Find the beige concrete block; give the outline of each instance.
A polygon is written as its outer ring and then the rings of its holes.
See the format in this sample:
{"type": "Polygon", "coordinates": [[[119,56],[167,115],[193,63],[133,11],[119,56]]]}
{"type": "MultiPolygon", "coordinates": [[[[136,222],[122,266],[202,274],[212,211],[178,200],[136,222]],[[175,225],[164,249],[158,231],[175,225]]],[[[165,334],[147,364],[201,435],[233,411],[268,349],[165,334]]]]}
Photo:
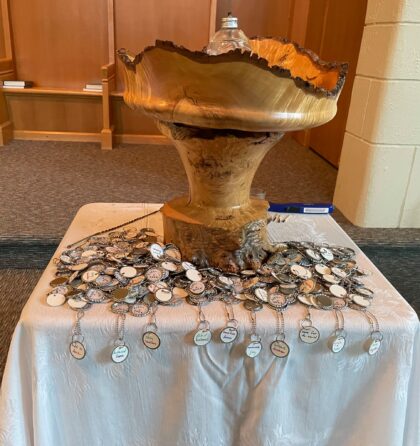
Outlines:
{"type": "Polygon", "coordinates": [[[346,132],[343,145],[334,198],[334,203],[353,224],[364,227],[399,227],[402,208],[402,204],[404,200],[414,154],[414,147],[380,146],[370,144],[346,132]]]}
{"type": "Polygon", "coordinates": [[[356,76],[354,81],[350,106],[348,118],[347,119],[346,130],[361,137],[368,102],[370,86],[371,80],[366,78],[356,76]]]}
{"type": "Polygon", "coordinates": [[[420,23],[418,24],[397,24],[375,25],[365,27],[357,67],[357,74],[389,79],[420,79],[420,23]]]}
{"type": "Polygon", "coordinates": [[[366,23],[391,22],[403,21],[420,22],[420,4],[419,0],[368,0],[368,3],[366,17],[366,23]]]}
{"type": "Polygon", "coordinates": [[[420,147],[416,148],[415,156],[412,167],[403,210],[400,225],[402,227],[420,228],[420,147]]]}
{"type": "Polygon", "coordinates": [[[394,145],[403,144],[416,145],[420,140],[420,119],[419,115],[420,93],[420,82],[410,81],[391,81],[371,80],[369,98],[366,110],[362,134],[363,138],[372,143],[394,145]]]}

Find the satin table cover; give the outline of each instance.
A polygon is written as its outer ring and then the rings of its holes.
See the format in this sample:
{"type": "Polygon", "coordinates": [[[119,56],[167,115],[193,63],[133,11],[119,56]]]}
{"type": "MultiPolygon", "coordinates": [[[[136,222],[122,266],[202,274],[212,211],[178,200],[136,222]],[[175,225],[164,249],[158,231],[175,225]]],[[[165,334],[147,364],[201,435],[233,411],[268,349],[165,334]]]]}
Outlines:
{"type": "MultiPolygon", "coordinates": [[[[327,348],[327,340],[336,327],[332,312],[312,310],[313,323],[321,332],[321,339],[311,346],[298,341],[299,322],[307,311],[300,303],[290,306],[285,313],[285,331],[291,354],[285,359],[275,358],[268,349],[275,335],[275,313],[267,307],[257,313],[257,331],[262,336],[263,350],[254,360],[245,356],[244,345],[249,342],[250,314],[241,305],[233,307],[239,324],[239,338],[232,346],[218,343],[218,333],[226,321],[224,306],[218,302],[202,307],[213,332],[213,341],[205,347],[195,346],[191,340],[198,323],[197,308],[186,304],[173,308],[160,306],[157,312],[158,333],[162,341],[159,350],[149,351],[140,340],[148,319],[127,315],[125,340],[130,350],[129,358],[122,364],[113,363],[110,356],[116,334],[116,315],[110,312],[108,304],[96,305],[87,312],[81,323],[88,355],[82,360],[76,360],[69,355],[70,334],[77,313],[66,306],[50,308],[45,302],[54,274],[54,264],[49,264],[23,310],[12,340],[1,391],[0,414],[0,445],[5,446],[220,446],[420,446],[419,423],[419,323],[415,312],[348,237],[329,215],[293,215],[284,223],[270,224],[270,237],[274,240],[305,240],[345,245],[356,249],[358,263],[374,273],[364,281],[376,293],[371,310],[378,318],[384,337],[380,350],[371,358],[362,347],[369,334],[369,324],[362,314],[353,310],[344,311],[347,344],[342,352],[335,354],[327,348]]],[[[111,204],[100,203],[82,206],[56,252],[61,252],[69,243],[159,208],[158,204],[111,204]]],[[[160,213],[136,225],[152,227],[162,234],[160,213]]]]}

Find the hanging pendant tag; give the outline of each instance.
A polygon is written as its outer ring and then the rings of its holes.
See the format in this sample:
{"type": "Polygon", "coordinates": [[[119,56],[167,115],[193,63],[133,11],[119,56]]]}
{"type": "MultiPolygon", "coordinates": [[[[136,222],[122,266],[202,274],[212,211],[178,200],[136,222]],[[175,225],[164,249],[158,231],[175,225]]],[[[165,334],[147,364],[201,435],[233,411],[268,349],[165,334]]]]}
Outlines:
{"type": "Polygon", "coordinates": [[[318,329],[317,329],[311,325],[309,326],[303,327],[299,332],[299,337],[301,341],[307,344],[312,344],[318,341],[320,337],[320,333],[319,333],[318,329]]]}
{"type": "Polygon", "coordinates": [[[211,331],[208,329],[199,329],[194,335],[194,343],[198,346],[203,346],[207,344],[211,341],[212,335],[211,331]]]}
{"type": "Polygon", "coordinates": [[[160,337],[153,331],[146,331],[143,335],[142,340],[144,345],[148,348],[154,350],[159,348],[161,343],[160,337]]]}
{"type": "Polygon", "coordinates": [[[84,345],[79,341],[72,341],[69,347],[70,353],[74,359],[80,360],[83,359],[86,355],[86,350],[84,345]]]}
{"type": "Polygon", "coordinates": [[[331,342],[330,348],[333,353],[337,353],[341,351],[342,351],[345,346],[346,341],[345,337],[341,335],[338,335],[334,337],[331,342]]]}
{"type": "Polygon", "coordinates": [[[112,361],[116,363],[120,363],[126,360],[129,354],[129,349],[127,348],[129,347],[124,344],[120,345],[119,345],[114,348],[111,355],[112,361]]]}
{"type": "Polygon", "coordinates": [[[279,358],[284,358],[288,356],[290,351],[290,349],[287,343],[283,340],[276,339],[271,343],[270,347],[271,353],[275,356],[279,358]]]}
{"type": "Polygon", "coordinates": [[[246,355],[251,358],[258,356],[262,349],[262,345],[260,341],[258,340],[254,340],[249,343],[246,348],[246,355]]]}
{"type": "Polygon", "coordinates": [[[238,335],[238,331],[236,327],[230,326],[229,325],[222,329],[220,333],[220,339],[222,343],[228,344],[233,342],[237,339],[238,335]]]}

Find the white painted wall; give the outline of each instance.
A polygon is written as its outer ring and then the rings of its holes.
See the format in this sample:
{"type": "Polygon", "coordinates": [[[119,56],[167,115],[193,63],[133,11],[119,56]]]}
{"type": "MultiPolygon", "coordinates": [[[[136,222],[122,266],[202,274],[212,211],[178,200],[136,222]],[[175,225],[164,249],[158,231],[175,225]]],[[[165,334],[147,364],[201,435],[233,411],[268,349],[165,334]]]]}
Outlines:
{"type": "Polygon", "coordinates": [[[358,226],[369,227],[420,227],[420,0],[369,0],[364,31],[352,96],[334,198],[334,202],[349,220],[358,226]]]}

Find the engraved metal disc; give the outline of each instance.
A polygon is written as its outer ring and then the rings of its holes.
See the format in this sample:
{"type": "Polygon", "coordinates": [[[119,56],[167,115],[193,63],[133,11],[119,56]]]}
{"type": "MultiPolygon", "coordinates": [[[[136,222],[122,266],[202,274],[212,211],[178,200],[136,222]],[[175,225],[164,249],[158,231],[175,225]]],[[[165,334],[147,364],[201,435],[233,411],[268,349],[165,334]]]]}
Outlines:
{"type": "Polygon", "coordinates": [[[295,275],[299,277],[304,279],[308,279],[312,277],[312,275],[311,271],[304,267],[300,265],[292,265],[290,269],[291,272],[295,275]]]}
{"type": "Polygon", "coordinates": [[[84,308],[87,304],[88,306],[88,302],[78,299],[73,298],[69,298],[67,302],[70,307],[74,309],[79,309],[84,308]]]}
{"type": "Polygon", "coordinates": [[[86,355],[86,350],[84,346],[81,342],[77,341],[74,341],[70,343],[69,348],[70,353],[75,359],[79,360],[83,359],[86,355]]]}
{"type": "Polygon", "coordinates": [[[331,250],[325,247],[321,247],[323,248],[320,248],[320,253],[323,258],[328,261],[329,261],[333,260],[334,256],[331,250]]]}
{"type": "Polygon", "coordinates": [[[126,360],[129,354],[129,348],[124,344],[118,346],[114,348],[111,354],[111,358],[113,362],[118,363],[120,363],[126,360]]]}
{"type": "Polygon", "coordinates": [[[260,300],[264,302],[267,302],[268,300],[268,295],[267,291],[263,288],[256,288],[254,291],[254,295],[260,300]]]}
{"type": "Polygon", "coordinates": [[[164,249],[158,244],[156,243],[152,243],[149,248],[151,255],[154,259],[159,260],[164,256],[164,249]]]}
{"type": "Polygon", "coordinates": [[[307,344],[312,344],[318,341],[320,337],[320,335],[319,330],[312,326],[307,326],[302,328],[299,332],[299,337],[301,341],[307,344]]]}
{"type": "Polygon", "coordinates": [[[190,292],[196,295],[202,294],[205,290],[205,288],[206,288],[204,283],[200,281],[196,282],[192,282],[189,286],[189,288],[190,292]]]}
{"type": "Polygon", "coordinates": [[[238,336],[238,329],[232,326],[226,326],[220,333],[220,338],[221,342],[226,343],[231,343],[235,341],[238,336]]]}
{"type": "Polygon", "coordinates": [[[143,302],[138,302],[140,303],[133,304],[130,310],[131,314],[136,317],[143,317],[147,315],[149,313],[150,309],[149,305],[143,302]]]}
{"type": "Polygon", "coordinates": [[[90,283],[95,281],[99,276],[99,272],[94,270],[90,270],[86,271],[82,274],[81,279],[85,282],[90,283]]]}
{"type": "Polygon", "coordinates": [[[143,339],[143,344],[148,348],[153,350],[159,348],[161,342],[159,337],[155,332],[151,331],[148,331],[143,334],[142,341],[143,339]]]}
{"type": "Polygon", "coordinates": [[[365,308],[371,305],[371,301],[367,297],[360,295],[356,294],[352,294],[349,296],[352,301],[358,305],[365,308]]]}
{"type": "Polygon", "coordinates": [[[308,294],[298,294],[297,299],[303,304],[308,306],[312,306],[313,304],[312,299],[311,301],[311,296],[308,294]]]}
{"type": "Polygon", "coordinates": [[[246,350],[246,355],[251,358],[253,358],[257,356],[261,351],[262,349],[262,345],[260,341],[252,341],[247,345],[246,350]]]}
{"type": "Polygon", "coordinates": [[[271,343],[270,348],[271,351],[274,356],[281,358],[287,357],[290,351],[290,349],[288,345],[285,341],[281,340],[276,340],[271,343]]]}
{"type": "Polygon", "coordinates": [[[368,354],[372,356],[376,354],[378,351],[381,345],[381,340],[379,339],[373,339],[369,341],[368,349],[367,350],[368,354]]]}
{"type": "Polygon", "coordinates": [[[137,269],[131,266],[124,266],[119,271],[122,276],[126,278],[134,278],[137,274],[137,269]]]}
{"type": "Polygon", "coordinates": [[[192,263],[185,261],[184,260],[181,264],[182,268],[186,271],[192,269],[196,269],[196,268],[192,263]]]}
{"type": "Polygon", "coordinates": [[[186,277],[190,280],[194,282],[197,282],[202,280],[202,275],[198,270],[194,269],[188,269],[186,272],[186,277]]]}
{"type": "Polygon", "coordinates": [[[47,304],[50,306],[54,307],[63,305],[65,303],[66,299],[65,295],[60,293],[52,293],[47,296],[47,304]]]}
{"type": "Polygon", "coordinates": [[[172,291],[174,296],[177,297],[182,298],[186,298],[188,295],[187,291],[186,291],[182,288],[178,287],[174,287],[172,291]]]}
{"type": "Polygon", "coordinates": [[[315,267],[316,272],[319,274],[323,275],[327,274],[331,274],[331,269],[327,266],[323,264],[316,264],[315,267]]]}
{"type": "Polygon", "coordinates": [[[170,290],[163,288],[156,290],[155,295],[156,299],[161,302],[167,302],[171,300],[172,298],[172,293],[170,290]]]}
{"type": "Polygon", "coordinates": [[[331,344],[330,348],[333,353],[337,353],[343,350],[344,346],[345,346],[346,340],[344,336],[338,335],[340,336],[335,336],[332,341],[331,344]]]}
{"type": "Polygon", "coordinates": [[[146,271],[145,275],[147,279],[148,280],[152,282],[156,282],[160,281],[163,277],[164,276],[164,272],[162,269],[154,267],[152,267],[146,271]]]}
{"type": "Polygon", "coordinates": [[[211,341],[212,335],[211,331],[208,329],[202,329],[197,331],[194,335],[194,343],[199,346],[203,346],[207,344],[211,341]]]}
{"type": "Polygon", "coordinates": [[[347,292],[345,288],[339,285],[335,284],[334,284],[329,287],[329,290],[333,296],[340,298],[344,298],[347,294],[347,292]]]}

